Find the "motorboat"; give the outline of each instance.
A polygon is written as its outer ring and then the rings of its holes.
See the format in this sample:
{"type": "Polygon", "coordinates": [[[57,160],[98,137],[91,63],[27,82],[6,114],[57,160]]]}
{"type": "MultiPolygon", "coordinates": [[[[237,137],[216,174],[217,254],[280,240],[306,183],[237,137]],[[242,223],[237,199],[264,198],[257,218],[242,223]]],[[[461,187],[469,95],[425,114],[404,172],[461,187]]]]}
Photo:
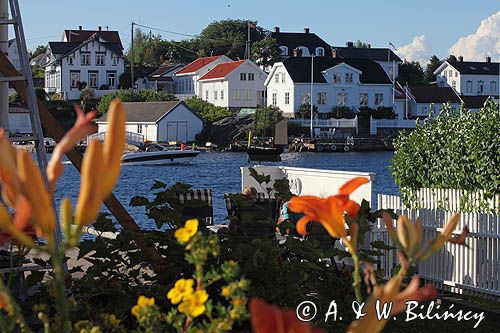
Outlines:
{"type": "Polygon", "coordinates": [[[141,151],[124,154],[122,157],[122,164],[127,165],[152,165],[167,164],[188,163],[197,156],[199,155],[200,151],[192,149],[193,150],[181,149],[169,149],[158,144],[149,144],[144,151],[141,151]]]}

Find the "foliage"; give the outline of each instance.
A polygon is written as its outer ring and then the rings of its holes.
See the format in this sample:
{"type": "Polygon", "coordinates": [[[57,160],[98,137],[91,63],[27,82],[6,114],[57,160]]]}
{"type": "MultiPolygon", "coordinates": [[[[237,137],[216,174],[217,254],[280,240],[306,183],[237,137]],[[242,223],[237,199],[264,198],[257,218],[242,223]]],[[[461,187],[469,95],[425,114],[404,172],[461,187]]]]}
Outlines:
{"type": "MultiPolygon", "coordinates": [[[[410,134],[406,135],[402,133],[394,143],[396,150],[391,169],[395,180],[402,190],[407,200],[411,200],[411,191],[423,188],[452,189],[471,191],[484,190],[486,198],[500,192],[500,135],[500,112],[498,106],[491,99],[477,114],[464,110],[457,112],[450,111],[449,107],[434,119],[427,119],[424,125],[418,127],[410,134]]],[[[462,209],[466,209],[467,203],[463,203],[462,209]]]]}
{"type": "Polygon", "coordinates": [[[196,97],[192,97],[183,101],[194,111],[206,122],[214,122],[223,118],[231,116],[232,114],[227,108],[216,106],[208,102],[196,97]]]}
{"type": "Polygon", "coordinates": [[[30,52],[30,58],[33,58],[43,53],[46,53],[47,51],[47,45],[38,45],[34,51],[32,52],[30,52]]]}
{"type": "Polygon", "coordinates": [[[419,62],[415,61],[410,62],[406,62],[399,65],[399,74],[396,79],[400,84],[404,85],[408,84],[413,85],[420,85],[425,84],[424,72],[419,62]]]}
{"type": "Polygon", "coordinates": [[[102,115],[107,111],[110,104],[113,99],[118,98],[124,102],[153,102],[170,101],[175,99],[174,95],[164,92],[157,92],[153,90],[143,90],[139,91],[125,90],[118,90],[111,94],[104,95],[99,102],[97,106],[97,111],[102,115]]]}
{"type": "Polygon", "coordinates": [[[397,114],[394,111],[392,107],[378,107],[377,109],[373,110],[371,114],[374,119],[395,119],[397,118],[397,114]]]}
{"type": "Polygon", "coordinates": [[[266,37],[258,42],[253,43],[251,51],[252,58],[258,66],[268,67],[272,66],[276,62],[281,61],[281,51],[277,43],[276,39],[270,37],[266,37]]]}
{"type": "Polygon", "coordinates": [[[85,101],[95,99],[96,96],[95,93],[94,89],[90,88],[86,88],[81,91],[81,95],[80,96],[81,100],[85,102],[85,101]]]}
{"type": "Polygon", "coordinates": [[[371,45],[358,39],[353,45],[353,47],[358,48],[369,48],[370,46],[371,45]]]}
{"type": "Polygon", "coordinates": [[[33,79],[44,79],[45,77],[45,69],[38,65],[36,65],[31,67],[31,71],[33,79]]]}
{"type": "Polygon", "coordinates": [[[331,110],[331,118],[340,119],[351,119],[355,118],[356,114],[352,109],[352,108],[345,106],[334,106],[331,110]]]}
{"type": "Polygon", "coordinates": [[[272,107],[261,108],[257,109],[254,115],[254,123],[253,127],[254,131],[254,135],[268,137],[273,137],[276,124],[283,119],[282,115],[279,109],[271,106],[272,107]]]}
{"type": "Polygon", "coordinates": [[[102,84],[99,88],[99,90],[109,90],[109,85],[105,84],[102,84]]]}
{"type": "Polygon", "coordinates": [[[434,71],[444,62],[435,55],[433,55],[430,59],[428,65],[427,63],[424,75],[425,81],[430,82],[428,83],[436,81],[436,76],[434,75],[434,71]]]}
{"type": "MultiPolygon", "coordinates": [[[[311,115],[311,108],[310,104],[301,104],[295,114],[296,119],[297,118],[304,119],[310,119],[311,115]]],[[[313,117],[317,115],[318,113],[318,109],[316,105],[313,105],[313,117]]]]}

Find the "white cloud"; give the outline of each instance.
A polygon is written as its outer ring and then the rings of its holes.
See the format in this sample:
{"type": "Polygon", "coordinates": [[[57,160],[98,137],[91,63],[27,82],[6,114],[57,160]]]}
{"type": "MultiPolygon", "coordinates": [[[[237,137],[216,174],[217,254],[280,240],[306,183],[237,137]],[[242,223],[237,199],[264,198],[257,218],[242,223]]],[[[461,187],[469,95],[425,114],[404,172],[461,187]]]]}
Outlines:
{"type": "Polygon", "coordinates": [[[452,54],[456,56],[463,56],[465,61],[484,61],[486,56],[490,56],[497,61],[500,56],[500,10],[498,12],[481,21],[480,25],[476,32],[467,36],[460,38],[449,50],[449,54],[452,54]]]}
{"type": "Polygon", "coordinates": [[[396,52],[401,59],[408,61],[419,61],[423,68],[429,60],[431,56],[431,52],[432,48],[429,39],[424,35],[414,37],[412,42],[406,45],[398,47],[396,52]]]}

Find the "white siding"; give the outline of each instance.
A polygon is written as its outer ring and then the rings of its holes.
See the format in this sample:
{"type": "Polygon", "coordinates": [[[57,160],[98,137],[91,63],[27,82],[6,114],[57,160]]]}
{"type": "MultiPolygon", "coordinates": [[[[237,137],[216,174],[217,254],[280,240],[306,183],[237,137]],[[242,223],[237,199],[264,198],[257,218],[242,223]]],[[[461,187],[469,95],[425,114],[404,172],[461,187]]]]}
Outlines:
{"type": "Polygon", "coordinates": [[[438,86],[447,87],[453,87],[453,82],[454,80],[457,93],[469,96],[486,95],[499,95],[500,90],[500,78],[495,75],[485,75],[465,74],[461,74],[452,66],[446,63],[446,64],[436,75],[436,79],[438,83],[438,86]],[[484,84],[482,93],[479,90],[479,81],[483,81],[484,84]],[[471,81],[471,90],[467,91],[467,81],[471,81]],[[491,90],[491,81],[495,82],[496,89],[491,90]]]}
{"type": "Polygon", "coordinates": [[[184,105],[180,104],[163,118],[158,123],[158,141],[161,142],[169,141],[173,138],[178,141],[189,142],[194,141],[196,134],[202,131],[203,124],[202,120],[195,115],[184,105]],[[178,130],[178,124],[186,124],[186,134],[180,133],[172,133],[178,130]]]}

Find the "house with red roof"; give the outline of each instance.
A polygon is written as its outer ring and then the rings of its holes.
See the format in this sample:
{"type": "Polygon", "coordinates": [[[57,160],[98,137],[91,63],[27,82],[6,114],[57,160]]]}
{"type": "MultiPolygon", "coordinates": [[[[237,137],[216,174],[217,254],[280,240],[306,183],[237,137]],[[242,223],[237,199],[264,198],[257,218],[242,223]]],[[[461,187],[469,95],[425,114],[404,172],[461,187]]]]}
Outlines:
{"type": "Polygon", "coordinates": [[[217,106],[232,108],[253,108],[266,105],[266,93],[265,82],[267,75],[262,69],[253,62],[249,60],[240,60],[221,63],[199,78],[200,98],[217,106]]]}
{"type": "Polygon", "coordinates": [[[181,99],[197,96],[201,98],[198,81],[199,78],[206,74],[218,64],[232,61],[232,59],[224,55],[217,55],[219,56],[203,57],[199,58],[188,64],[177,71],[174,78],[176,95],[181,99]]]}

